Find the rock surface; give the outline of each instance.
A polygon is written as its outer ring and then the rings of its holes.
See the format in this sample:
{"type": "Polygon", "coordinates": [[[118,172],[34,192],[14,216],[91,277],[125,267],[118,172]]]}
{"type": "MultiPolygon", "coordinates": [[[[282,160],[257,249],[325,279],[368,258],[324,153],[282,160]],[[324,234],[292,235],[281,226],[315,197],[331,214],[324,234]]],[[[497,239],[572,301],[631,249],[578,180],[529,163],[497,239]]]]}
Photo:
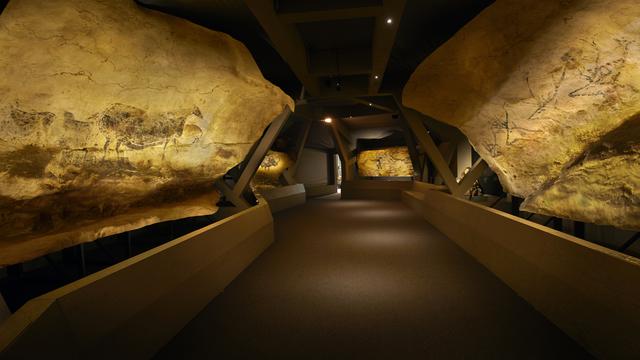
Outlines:
{"type": "Polygon", "coordinates": [[[280,179],[281,176],[293,163],[289,155],[283,152],[275,151],[270,150],[265,157],[252,180],[252,187],[259,189],[267,189],[282,186],[280,179]]]}
{"type": "Polygon", "coordinates": [[[639,162],[638,152],[615,130],[621,128],[637,132],[636,116],[640,113],[640,8],[636,0],[498,0],[467,25],[419,66],[404,89],[402,103],[425,114],[458,127],[465,133],[478,152],[499,176],[507,191],[521,197],[534,196],[523,203],[523,209],[573,219],[634,229],[640,229],[638,210],[638,166],[624,166],[639,162]]]}
{"type": "Polygon", "coordinates": [[[364,150],[358,154],[357,159],[358,172],[360,176],[369,177],[409,177],[413,176],[413,168],[409,152],[407,147],[389,147],[389,148],[370,150],[364,150]]]}
{"type": "Polygon", "coordinates": [[[215,213],[218,196],[212,182],[241,161],[270,121],[288,106],[293,107],[291,99],[263,78],[247,49],[229,36],[202,28],[189,22],[140,7],[130,0],[54,0],[46,1],[12,0],[0,17],[0,185],[0,265],[21,262],[64,247],[167,220],[215,213]]]}
{"type": "Polygon", "coordinates": [[[546,184],[539,190],[530,195],[523,204],[523,209],[531,209],[539,213],[588,222],[593,222],[605,225],[612,224],[622,228],[638,229],[640,220],[640,115],[601,137],[597,143],[593,144],[579,157],[567,165],[558,178],[546,184]]]}

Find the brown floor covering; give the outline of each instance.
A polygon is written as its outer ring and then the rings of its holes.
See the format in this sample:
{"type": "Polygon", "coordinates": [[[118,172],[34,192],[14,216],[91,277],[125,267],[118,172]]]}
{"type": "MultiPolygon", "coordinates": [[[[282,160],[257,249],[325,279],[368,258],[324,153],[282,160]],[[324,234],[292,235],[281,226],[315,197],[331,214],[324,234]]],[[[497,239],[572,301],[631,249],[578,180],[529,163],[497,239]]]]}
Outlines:
{"type": "Polygon", "coordinates": [[[178,334],[158,355],[159,359],[257,358],[262,359],[344,359],[367,358],[394,359],[577,359],[590,358],[587,353],[481,265],[400,202],[325,200],[311,200],[307,205],[275,214],[276,242],[178,334]]]}

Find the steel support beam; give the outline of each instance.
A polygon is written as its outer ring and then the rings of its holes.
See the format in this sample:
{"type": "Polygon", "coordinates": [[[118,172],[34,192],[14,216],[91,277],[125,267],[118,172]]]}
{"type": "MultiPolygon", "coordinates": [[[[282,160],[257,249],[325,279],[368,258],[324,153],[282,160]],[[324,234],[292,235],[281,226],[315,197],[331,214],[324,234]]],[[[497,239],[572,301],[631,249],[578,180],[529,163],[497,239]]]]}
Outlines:
{"type": "Polygon", "coordinates": [[[342,164],[342,173],[343,181],[353,180],[355,176],[355,158],[352,156],[349,144],[349,132],[339,119],[333,119],[331,125],[331,129],[342,164]]]}
{"type": "Polygon", "coordinates": [[[640,239],[640,232],[638,232],[625,242],[619,249],[620,252],[624,252],[625,251],[630,247],[638,240],[640,239]]]}
{"type": "Polygon", "coordinates": [[[443,179],[445,184],[451,193],[456,196],[460,196],[464,195],[464,192],[461,193],[457,182],[449,167],[448,163],[444,158],[442,154],[429,134],[423,123],[420,115],[409,109],[401,109],[402,115],[406,120],[410,128],[422,149],[427,155],[434,165],[436,169],[443,179]]]}
{"type": "Polygon", "coordinates": [[[273,120],[258,143],[252,150],[240,167],[240,173],[236,179],[231,178],[232,184],[228,183],[224,178],[218,179],[215,184],[217,188],[221,191],[225,199],[230,202],[239,209],[245,209],[251,206],[249,202],[244,198],[244,194],[257,170],[275,141],[285,124],[291,114],[291,109],[287,106],[284,111],[273,120]]]}
{"type": "Polygon", "coordinates": [[[309,135],[313,122],[312,118],[305,118],[303,126],[302,136],[298,137],[295,150],[295,162],[289,170],[290,170],[291,175],[295,177],[295,175],[299,166],[301,157],[309,135]]]}
{"type": "Polygon", "coordinates": [[[480,157],[473,165],[471,169],[463,178],[458,185],[460,190],[463,194],[467,192],[472,187],[476,180],[481,176],[484,171],[489,165],[480,157]]]}
{"type": "Polygon", "coordinates": [[[282,57],[289,65],[308,93],[317,96],[320,91],[319,80],[309,74],[307,54],[304,43],[297,31],[294,24],[283,22],[281,18],[277,15],[273,6],[273,1],[257,0],[244,0],[248,7],[272,41],[274,47],[282,57]]]}
{"type": "Polygon", "coordinates": [[[487,166],[486,162],[482,159],[477,160],[468,174],[458,183],[450,168],[450,163],[455,152],[453,146],[443,145],[443,147],[448,146],[449,150],[442,151],[434,142],[426,128],[422,120],[422,116],[414,110],[405,108],[393,97],[401,116],[404,118],[409,130],[412,132],[423,151],[434,165],[438,173],[451,193],[456,196],[462,196],[472,187],[474,183],[481,175],[487,166]]]}
{"type": "Polygon", "coordinates": [[[241,196],[247,188],[252,178],[264,159],[267,153],[271,148],[277,137],[291,114],[291,110],[287,106],[283,112],[274,119],[261,139],[258,145],[248,159],[242,166],[242,173],[234,185],[233,190],[234,195],[241,196]]]}
{"type": "Polygon", "coordinates": [[[293,185],[298,183],[295,177],[299,166],[301,157],[313,122],[312,119],[307,117],[304,120],[303,128],[301,134],[297,138],[294,150],[295,155],[294,158],[294,163],[282,173],[280,180],[283,183],[287,185],[293,185]]]}
{"type": "Polygon", "coordinates": [[[226,200],[230,202],[239,210],[244,210],[249,208],[250,206],[249,202],[241,196],[235,194],[232,187],[227,184],[225,180],[219,178],[215,183],[216,187],[220,190],[223,196],[226,200]]]}
{"type": "MultiPolygon", "coordinates": [[[[451,164],[453,159],[456,152],[456,149],[451,142],[442,142],[438,145],[438,149],[442,155],[446,163],[448,168],[451,169],[451,164]]],[[[443,176],[437,171],[434,178],[434,183],[439,185],[444,183],[443,176]]]]}

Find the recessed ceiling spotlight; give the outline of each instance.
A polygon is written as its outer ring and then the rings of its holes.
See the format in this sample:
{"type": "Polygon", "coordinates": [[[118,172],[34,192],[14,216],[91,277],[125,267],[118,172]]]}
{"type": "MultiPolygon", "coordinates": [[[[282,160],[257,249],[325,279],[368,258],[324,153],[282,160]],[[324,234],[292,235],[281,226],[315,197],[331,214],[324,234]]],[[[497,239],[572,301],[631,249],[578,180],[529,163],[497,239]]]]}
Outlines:
{"type": "Polygon", "coordinates": [[[378,75],[374,75],[374,79],[378,80],[379,78],[379,76],[378,75]]]}
{"type": "Polygon", "coordinates": [[[332,123],[332,119],[331,117],[327,117],[323,119],[323,122],[328,123],[332,123]]]}
{"type": "Polygon", "coordinates": [[[393,23],[393,19],[390,17],[389,16],[386,20],[386,23],[390,25],[391,24],[393,23]]]}

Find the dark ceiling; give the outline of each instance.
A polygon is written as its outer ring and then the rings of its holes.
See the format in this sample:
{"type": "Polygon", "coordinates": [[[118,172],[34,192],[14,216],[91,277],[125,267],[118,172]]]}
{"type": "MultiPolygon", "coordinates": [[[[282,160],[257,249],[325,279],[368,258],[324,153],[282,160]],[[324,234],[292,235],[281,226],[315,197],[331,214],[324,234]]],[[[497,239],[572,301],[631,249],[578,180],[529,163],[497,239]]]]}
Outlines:
{"type": "MultiPolygon", "coordinates": [[[[298,15],[306,13],[321,17],[325,12],[361,8],[365,10],[383,6],[386,0],[264,0],[286,22],[292,22],[307,51],[307,64],[312,75],[320,77],[320,86],[334,86],[336,66],[326,67],[327,62],[336,63],[341,82],[347,91],[349,86],[360,89],[367,84],[371,75],[371,55],[373,24],[375,18],[361,15],[355,18],[344,18],[318,21],[306,19],[303,23],[296,19],[288,20],[287,15],[298,15]]],[[[448,39],[494,0],[406,0],[402,17],[397,24],[398,28],[388,60],[379,92],[398,94],[414,70],[427,56],[448,39]]],[[[292,69],[274,47],[269,37],[244,0],[136,0],[141,4],[167,13],[182,17],[211,29],[225,32],[241,41],[249,48],[265,77],[296,99],[300,96],[301,83],[292,69]]]]}
{"type": "Polygon", "coordinates": [[[496,0],[407,0],[404,12],[387,67],[381,92],[398,93],[402,89],[415,69],[424,59],[452,36],[469,21],[496,0]]]}

